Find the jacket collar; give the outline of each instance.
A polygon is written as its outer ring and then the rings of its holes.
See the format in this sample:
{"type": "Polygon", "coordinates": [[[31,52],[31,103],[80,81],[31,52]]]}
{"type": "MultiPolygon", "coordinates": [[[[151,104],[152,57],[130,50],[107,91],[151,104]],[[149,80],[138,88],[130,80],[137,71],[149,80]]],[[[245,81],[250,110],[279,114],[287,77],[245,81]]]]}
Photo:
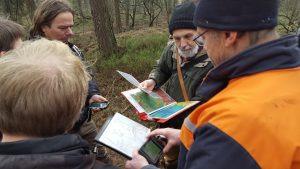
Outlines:
{"type": "Polygon", "coordinates": [[[80,136],[74,135],[67,134],[63,135],[53,137],[37,139],[7,143],[0,143],[0,168],[20,168],[24,169],[41,168],[45,169],[62,168],[68,168],[77,169],[90,168],[94,165],[95,161],[94,155],[90,153],[88,143],[83,140],[80,136]]]}
{"type": "Polygon", "coordinates": [[[232,79],[265,71],[281,69],[292,68],[300,66],[300,50],[297,45],[298,45],[298,40],[296,36],[288,36],[272,41],[268,42],[264,44],[253,47],[243,52],[228,60],[222,64],[212,70],[207,76],[203,82],[196,91],[197,100],[198,99],[205,102],[227,86],[228,82],[232,79]]]}
{"type": "Polygon", "coordinates": [[[63,134],[65,135],[61,135],[47,138],[40,138],[29,140],[20,141],[14,142],[10,142],[0,143],[0,155],[9,155],[28,154],[39,154],[55,152],[62,152],[67,151],[78,148],[82,148],[88,150],[89,146],[87,142],[83,140],[80,136],[73,134],[63,134]]]}

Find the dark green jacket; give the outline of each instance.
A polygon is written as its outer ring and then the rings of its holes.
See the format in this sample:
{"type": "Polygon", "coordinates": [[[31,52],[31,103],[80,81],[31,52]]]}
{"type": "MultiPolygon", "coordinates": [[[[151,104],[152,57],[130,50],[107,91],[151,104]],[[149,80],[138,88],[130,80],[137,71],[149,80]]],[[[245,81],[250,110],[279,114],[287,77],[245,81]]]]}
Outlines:
{"type": "MultiPolygon", "coordinates": [[[[181,90],[178,78],[177,67],[176,69],[177,64],[176,60],[175,51],[174,53],[175,47],[174,42],[165,48],[160,59],[158,63],[150,73],[149,78],[154,80],[156,83],[156,88],[160,87],[166,83],[166,92],[175,100],[179,102],[184,100],[181,90]]],[[[211,68],[213,68],[213,66],[207,55],[198,53],[196,57],[190,61],[186,63],[181,67],[186,89],[190,100],[195,96],[195,91],[197,86],[200,85],[203,79],[211,68]]]]}
{"type": "MultiPolygon", "coordinates": [[[[177,66],[175,51],[175,44],[171,42],[164,50],[160,59],[157,64],[151,72],[149,78],[155,80],[156,84],[155,88],[158,88],[165,84],[165,89],[168,94],[175,100],[179,102],[184,100],[181,90],[176,66],[177,66]]],[[[185,85],[186,90],[190,100],[192,100],[195,96],[195,92],[197,88],[201,83],[203,79],[209,71],[213,66],[207,55],[199,52],[195,58],[188,62],[184,64],[181,68],[185,85]]],[[[167,124],[167,127],[180,127],[182,123],[182,120],[179,120],[178,125],[175,121],[177,117],[169,121],[174,122],[174,126],[172,123],[171,125],[167,124]]]]}

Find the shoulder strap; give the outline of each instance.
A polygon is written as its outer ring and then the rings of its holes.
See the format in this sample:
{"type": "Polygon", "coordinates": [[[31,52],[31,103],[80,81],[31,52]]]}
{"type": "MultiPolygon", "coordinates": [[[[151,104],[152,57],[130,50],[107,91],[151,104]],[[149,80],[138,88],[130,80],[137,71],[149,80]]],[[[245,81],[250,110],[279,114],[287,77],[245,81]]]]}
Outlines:
{"type": "Polygon", "coordinates": [[[84,60],[84,56],[80,49],[75,45],[69,42],[67,42],[67,43],[69,47],[75,55],[81,59],[82,60],[84,60]]]}
{"type": "Polygon", "coordinates": [[[188,95],[184,84],[183,77],[180,64],[180,59],[181,59],[178,53],[178,49],[176,47],[176,55],[177,69],[178,77],[181,89],[181,91],[183,95],[185,101],[189,101],[188,95]]]}

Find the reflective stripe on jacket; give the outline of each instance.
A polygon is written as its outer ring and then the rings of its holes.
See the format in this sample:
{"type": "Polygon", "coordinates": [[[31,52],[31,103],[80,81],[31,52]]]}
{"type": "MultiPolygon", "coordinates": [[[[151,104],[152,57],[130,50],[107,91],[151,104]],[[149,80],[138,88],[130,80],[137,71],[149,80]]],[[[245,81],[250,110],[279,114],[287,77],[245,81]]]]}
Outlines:
{"type": "Polygon", "coordinates": [[[182,143],[179,161],[179,168],[185,168],[218,169],[224,168],[237,169],[241,168],[246,169],[262,168],[267,169],[293,169],[300,168],[300,97],[300,92],[299,88],[300,80],[300,51],[297,45],[297,38],[290,36],[255,47],[244,52],[232,59],[226,62],[210,72],[207,79],[204,82],[200,93],[207,97],[208,101],[200,106],[195,110],[186,118],[182,127],[180,138],[182,143]]]}

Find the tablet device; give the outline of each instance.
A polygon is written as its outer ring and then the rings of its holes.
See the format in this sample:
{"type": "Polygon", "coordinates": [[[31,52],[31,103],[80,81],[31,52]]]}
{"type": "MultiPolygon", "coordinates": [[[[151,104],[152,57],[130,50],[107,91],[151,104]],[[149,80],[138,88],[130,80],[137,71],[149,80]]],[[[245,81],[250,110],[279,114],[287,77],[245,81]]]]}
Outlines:
{"type": "Polygon", "coordinates": [[[116,114],[112,117],[108,118],[98,133],[95,139],[98,143],[102,144],[123,155],[128,159],[132,159],[132,155],[133,151],[141,148],[143,144],[147,141],[147,136],[150,132],[150,129],[138,123],[119,113],[114,113],[116,114]]]}
{"type": "Polygon", "coordinates": [[[150,164],[154,164],[154,165],[158,164],[160,158],[163,152],[163,149],[164,145],[159,141],[157,137],[154,137],[150,139],[145,143],[143,145],[140,149],[139,152],[139,154],[145,157],[150,164]]]}

